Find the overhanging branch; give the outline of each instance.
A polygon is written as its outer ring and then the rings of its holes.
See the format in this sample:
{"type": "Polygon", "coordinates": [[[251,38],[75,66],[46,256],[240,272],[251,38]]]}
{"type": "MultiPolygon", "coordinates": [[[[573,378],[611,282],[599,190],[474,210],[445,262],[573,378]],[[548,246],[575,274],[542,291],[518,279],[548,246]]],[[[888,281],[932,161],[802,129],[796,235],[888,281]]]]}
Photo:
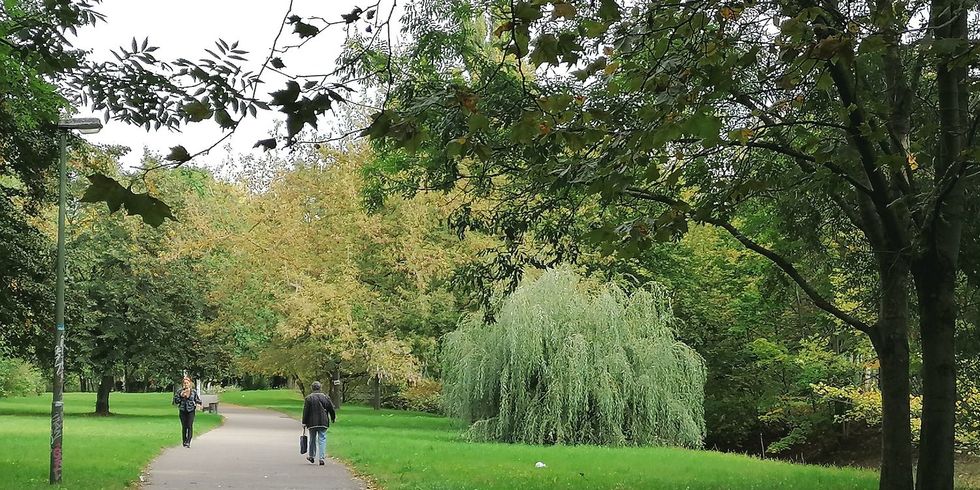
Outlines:
{"type": "MultiPolygon", "coordinates": [[[[707,218],[704,222],[723,228],[728,232],[745,247],[767,258],[784,272],[800,287],[816,306],[854,328],[871,336],[874,335],[874,328],[866,323],[839,308],[821,295],[802,275],[791,262],[779,254],[761,245],[745,235],[728,221],[716,218],[707,218]]],[[[680,200],[667,196],[650,192],[644,189],[636,188],[628,188],[625,192],[629,195],[637,198],[674,206],[687,204],[680,200]]]]}

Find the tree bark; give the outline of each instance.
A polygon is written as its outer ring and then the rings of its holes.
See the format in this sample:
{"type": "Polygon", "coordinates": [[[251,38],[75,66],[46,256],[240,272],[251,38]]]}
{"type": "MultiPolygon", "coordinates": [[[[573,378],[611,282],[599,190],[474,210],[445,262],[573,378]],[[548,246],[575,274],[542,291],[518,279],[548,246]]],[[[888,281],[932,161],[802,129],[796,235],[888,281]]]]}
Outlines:
{"type": "Polygon", "coordinates": [[[108,416],[110,414],[109,398],[114,381],[114,378],[110,375],[103,375],[98,388],[95,415],[108,416]]]}
{"type": "Polygon", "coordinates": [[[923,401],[916,486],[920,490],[952,490],[954,477],[955,419],[957,393],[955,347],[956,323],[958,312],[955,293],[963,207],[962,184],[960,189],[950,193],[952,199],[944,209],[944,216],[935,220],[932,243],[913,269],[919,310],[922,353],[922,365],[921,369],[923,401]]]}
{"type": "Polygon", "coordinates": [[[127,393],[132,393],[136,391],[136,384],[133,376],[131,370],[127,368],[124,372],[123,383],[123,391],[127,393]]]}
{"type": "Polygon", "coordinates": [[[955,280],[936,277],[940,273],[932,272],[935,281],[917,281],[921,328],[923,398],[917,479],[917,490],[953,489],[954,464],[956,387],[955,352],[955,330],[956,308],[954,292],[955,280]]]}
{"type": "Polygon", "coordinates": [[[939,147],[934,159],[934,192],[937,197],[923,230],[925,252],[917,263],[914,271],[918,296],[923,357],[922,361],[923,409],[916,485],[919,490],[952,489],[956,402],[955,339],[957,308],[955,290],[964,214],[965,200],[963,174],[966,164],[962,153],[967,143],[970,96],[966,81],[968,76],[967,65],[958,60],[969,47],[968,24],[969,3],[962,0],[933,0],[931,7],[930,25],[937,43],[949,39],[964,46],[939,56],[936,66],[936,92],[939,108],[939,147]]]}
{"type": "Polygon", "coordinates": [[[299,376],[296,376],[292,378],[297,385],[298,385],[302,395],[305,398],[308,394],[306,384],[299,376]]]}
{"type": "Polygon", "coordinates": [[[910,417],[910,401],[908,323],[908,290],[909,274],[900,258],[898,263],[879,264],[881,295],[878,327],[872,339],[880,364],[880,386],[882,397],[882,458],[879,489],[884,490],[909,490],[913,489],[910,417]]]}
{"type": "Polygon", "coordinates": [[[375,410],[380,410],[381,406],[381,386],[380,375],[375,375],[372,380],[373,396],[372,405],[375,410]]]}
{"type": "Polygon", "coordinates": [[[339,368],[331,372],[331,385],[329,389],[329,395],[334,405],[335,409],[339,409],[343,403],[342,396],[341,377],[339,368]]]}

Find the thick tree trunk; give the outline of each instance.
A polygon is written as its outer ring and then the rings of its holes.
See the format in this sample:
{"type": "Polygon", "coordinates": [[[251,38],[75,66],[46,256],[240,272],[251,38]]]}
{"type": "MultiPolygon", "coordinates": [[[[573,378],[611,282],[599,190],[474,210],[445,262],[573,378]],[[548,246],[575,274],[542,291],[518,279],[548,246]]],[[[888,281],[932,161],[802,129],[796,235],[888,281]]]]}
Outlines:
{"type": "Polygon", "coordinates": [[[375,410],[380,410],[381,406],[381,385],[380,376],[376,375],[372,380],[373,396],[372,405],[375,410]]]}
{"type": "Polygon", "coordinates": [[[95,411],[96,415],[106,416],[110,415],[109,398],[114,381],[113,377],[108,375],[103,375],[98,388],[96,406],[95,411]]]}
{"type": "Polygon", "coordinates": [[[936,67],[936,91],[939,107],[939,150],[934,158],[935,192],[938,199],[934,209],[927,209],[929,216],[922,232],[926,250],[914,269],[918,297],[923,357],[922,361],[923,406],[919,458],[916,483],[919,490],[951,490],[953,486],[953,470],[956,388],[954,343],[957,311],[955,289],[964,213],[965,189],[962,175],[965,168],[963,152],[967,143],[970,101],[967,65],[960,59],[969,47],[968,14],[970,3],[963,0],[932,0],[930,23],[937,43],[949,40],[964,46],[940,55],[936,67]]]}
{"type": "Polygon", "coordinates": [[[953,490],[954,466],[953,462],[956,400],[957,396],[955,362],[955,329],[956,307],[952,292],[942,291],[941,298],[933,298],[924,304],[920,303],[921,327],[923,400],[917,478],[917,489],[922,490],[943,489],[953,490]]]}
{"type": "Polygon", "coordinates": [[[334,405],[335,409],[339,409],[343,402],[341,394],[342,392],[340,371],[337,369],[331,373],[331,384],[329,390],[329,395],[334,405]]]}
{"type": "Polygon", "coordinates": [[[908,323],[908,273],[902,264],[882,264],[880,271],[881,298],[878,328],[872,339],[880,364],[880,387],[882,395],[882,464],[880,470],[880,490],[909,490],[913,489],[910,417],[910,401],[908,323]]]}
{"type": "Polygon", "coordinates": [[[916,486],[920,490],[952,490],[954,474],[955,418],[957,396],[955,354],[955,325],[958,310],[955,297],[956,269],[951,267],[948,260],[939,260],[934,248],[915,268],[916,287],[919,309],[922,352],[922,369],[923,401],[916,486]]]}

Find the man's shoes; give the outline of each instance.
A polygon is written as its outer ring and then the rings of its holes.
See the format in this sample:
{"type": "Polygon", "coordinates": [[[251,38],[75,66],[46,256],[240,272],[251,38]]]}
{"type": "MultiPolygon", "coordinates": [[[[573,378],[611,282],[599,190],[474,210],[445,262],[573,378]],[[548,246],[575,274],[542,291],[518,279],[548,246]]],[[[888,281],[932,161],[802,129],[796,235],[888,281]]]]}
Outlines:
{"type": "Polygon", "coordinates": [[[322,459],[319,460],[319,465],[321,466],[325,465],[325,461],[322,459]]]}
{"type": "Polygon", "coordinates": [[[187,442],[183,443],[183,447],[188,448],[190,447],[189,443],[185,443],[187,442]]]}
{"type": "Polygon", "coordinates": [[[309,462],[311,464],[315,464],[315,461],[313,457],[309,457],[307,458],[306,458],[309,462]]]}

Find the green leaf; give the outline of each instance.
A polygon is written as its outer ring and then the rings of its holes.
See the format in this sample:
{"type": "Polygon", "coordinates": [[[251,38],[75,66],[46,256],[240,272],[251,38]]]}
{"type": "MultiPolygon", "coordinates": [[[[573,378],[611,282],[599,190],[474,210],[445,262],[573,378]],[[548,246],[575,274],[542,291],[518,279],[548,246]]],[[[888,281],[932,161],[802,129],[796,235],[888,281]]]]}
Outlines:
{"type": "Polygon", "coordinates": [[[513,32],[514,38],[514,43],[509,47],[509,51],[518,57],[521,58],[527,55],[529,51],[530,37],[529,28],[525,25],[520,25],[515,28],[513,32]]]}
{"type": "Polygon", "coordinates": [[[519,2],[514,9],[514,17],[518,19],[523,20],[525,24],[528,24],[543,17],[541,6],[529,3],[530,2],[519,2]]]}
{"type": "Polygon", "coordinates": [[[105,202],[111,212],[115,212],[120,209],[126,197],[127,189],[122,186],[115,180],[106,176],[99,174],[92,174],[87,177],[90,182],[90,184],[79,201],[89,203],[105,202]]]}
{"type": "Polygon", "coordinates": [[[272,98],[271,104],[281,106],[296,101],[300,93],[300,85],[295,81],[288,81],[286,89],[277,91],[270,94],[272,98]]]}
{"type": "Polygon", "coordinates": [[[599,17],[606,22],[615,22],[621,20],[622,16],[621,17],[620,7],[615,0],[600,0],[600,6],[598,12],[599,17]]]}
{"type": "Polygon", "coordinates": [[[305,123],[303,118],[297,113],[290,113],[286,119],[287,136],[290,137],[294,136],[299,133],[302,129],[305,123]]]}
{"type": "Polygon", "coordinates": [[[511,135],[511,139],[516,142],[523,143],[529,143],[535,136],[539,134],[540,114],[531,111],[527,111],[522,116],[518,123],[512,128],[511,135]]]}
{"type": "Polygon", "coordinates": [[[535,48],[530,57],[531,64],[536,67],[542,64],[547,63],[554,65],[559,64],[558,55],[558,40],[553,34],[543,34],[535,40],[535,48]]]}
{"type": "Polygon", "coordinates": [[[584,20],[581,24],[581,31],[587,38],[598,38],[605,34],[609,27],[608,24],[591,20],[584,20]]]}
{"type": "Polygon", "coordinates": [[[858,50],[859,54],[871,54],[879,52],[886,48],[887,44],[883,36],[879,35],[872,35],[863,39],[859,46],[858,50]]]}
{"type": "Polygon", "coordinates": [[[393,121],[391,111],[383,111],[377,113],[372,116],[372,123],[359,134],[362,136],[367,136],[371,139],[379,139],[387,137],[389,135],[393,121]]]}
{"type": "Polygon", "coordinates": [[[175,162],[179,163],[183,163],[189,161],[191,157],[189,153],[184,146],[178,145],[170,148],[170,153],[167,155],[166,160],[175,162]]]}
{"type": "Polygon", "coordinates": [[[718,118],[711,114],[699,113],[687,121],[686,128],[687,133],[702,139],[709,144],[716,142],[720,140],[720,131],[722,127],[722,121],[718,118]]]}
{"type": "Polygon", "coordinates": [[[462,155],[465,149],[466,141],[466,137],[462,137],[453,140],[448,143],[446,149],[446,153],[447,157],[451,158],[456,157],[462,155]]]}
{"type": "Polygon", "coordinates": [[[231,128],[235,126],[236,122],[225,109],[221,109],[215,112],[214,117],[215,122],[221,127],[225,129],[231,128]]]}
{"type": "Polygon", "coordinates": [[[132,215],[139,215],[145,223],[153,227],[158,227],[167,219],[176,220],[169,206],[164,202],[145,193],[139,194],[130,193],[130,195],[125,203],[127,214],[132,215]]]}
{"type": "Polygon", "coordinates": [[[198,122],[206,120],[212,117],[213,112],[209,104],[205,101],[201,101],[195,100],[195,101],[182,105],[182,110],[187,116],[189,121],[194,122],[198,122]]]}
{"type": "Polygon", "coordinates": [[[274,138],[268,138],[270,139],[265,139],[257,141],[253,147],[254,148],[262,147],[264,151],[268,151],[277,148],[277,140],[274,138]]]}
{"type": "Polygon", "coordinates": [[[363,11],[361,7],[355,7],[350,13],[346,14],[342,14],[341,16],[346,24],[350,24],[355,22],[360,19],[360,17],[363,11]]]}
{"type": "Polygon", "coordinates": [[[302,38],[307,38],[315,36],[320,32],[318,27],[299,21],[294,24],[294,33],[298,34],[302,38]]]}
{"type": "Polygon", "coordinates": [[[166,219],[176,220],[169,206],[164,202],[145,193],[139,194],[134,193],[128,188],[124,187],[112,178],[99,174],[93,174],[88,176],[90,184],[80,200],[81,202],[92,203],[105,202],[109,210],[113,213],[124,207],[129,215],[139,215],[144,222],[154,227],[159,226],[166,219]]]}
{"type": "Polygon", "coordinates": [[[471,133],[482,131],[488,131],[490,128],[490,121],[488,117],[480,113],[474,112],[469,116],[468,121],[468,127],[471,133]]]}

